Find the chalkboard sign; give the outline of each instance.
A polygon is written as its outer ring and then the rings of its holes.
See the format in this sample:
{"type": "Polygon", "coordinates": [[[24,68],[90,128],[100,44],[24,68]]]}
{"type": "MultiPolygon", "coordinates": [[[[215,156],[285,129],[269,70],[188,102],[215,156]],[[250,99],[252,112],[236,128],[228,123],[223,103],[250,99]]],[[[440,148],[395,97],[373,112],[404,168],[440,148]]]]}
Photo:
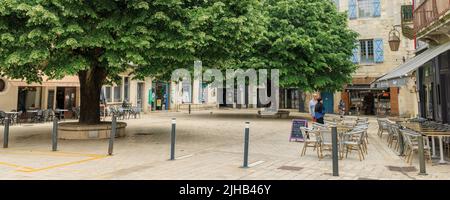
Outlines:
{"type": "Polygon", "coordinates": [[[290,141],[304,142],[304,137],[302,132],[301,131],[300,127],[308,127],[308,121],[303,119],[295,119],[293,120],[292,121],[292,126],[291,130],[290,141]]]}

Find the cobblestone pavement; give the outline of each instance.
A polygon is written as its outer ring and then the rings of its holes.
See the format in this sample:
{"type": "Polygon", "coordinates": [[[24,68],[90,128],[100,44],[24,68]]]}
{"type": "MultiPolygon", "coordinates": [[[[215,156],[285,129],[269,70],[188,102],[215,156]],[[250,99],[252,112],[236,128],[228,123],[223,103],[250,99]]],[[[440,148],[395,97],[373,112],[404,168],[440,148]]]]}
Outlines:
{"type": "MultiPolygon", "coordinates": [[[[106,156],[109,140],[60,140],[58,152],[51,152],[51,123],[39,124],[28,124],[11,127],[9,149],[0,149],[0,179],[247,179],[281,179],[285,180],[336,179],[353,180],[364,179],[450,179],[450,165],[427,164],[428,176],[418,176],[417,155],[412,166],[413,170],[390,171],[387,166],[410,167],[387,146],[385,138],[381,139],[376,135],[377,127],[375,118],[370,119],[368,156],[365,161],[360,162],[355,152],[339,162],[340,176],[333,178],[331,156],[319,161],[315,152],[309,149],[306,156],[299,157],[303,143],[288,142],[292,118],[302,118],[306,114],[291,112],[291,119],[278,119],[256,118],[256,110],[214,110],[212,111],[196,111],[189,115],[183,112],[163,112],[143,115],[141,119],[124,120],[128,123],[127,137],[115,139],[114,156],[106,156]],[[241,168],[243,157],[243,134],[245,121],[250,121],[250,151],[249,158],[250,168],[241,168]],[[177,130],[176,161],[169,161],[171,117],[177,117],[177,130]]],[[[3,126],[0,138],[3,142],[3,126]]]]}

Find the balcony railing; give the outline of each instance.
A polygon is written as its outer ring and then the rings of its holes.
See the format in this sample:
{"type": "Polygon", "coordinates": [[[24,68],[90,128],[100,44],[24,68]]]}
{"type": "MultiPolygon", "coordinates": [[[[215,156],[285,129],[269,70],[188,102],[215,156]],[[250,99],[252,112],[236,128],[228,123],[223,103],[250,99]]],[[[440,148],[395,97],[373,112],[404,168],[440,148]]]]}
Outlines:
{"type": "Polygon", "coordinates": [[[413,39],[415,38],[415,34],[413,22],[413,6],[411,5],[402,5],[401,8],[401,20],[402,32],[405,37],[409,39],[413,39]]]}
{"type": "Polygon", "coordinates": [[[415,31],[417,32],[430,25],[444,15],[450,10],[450,0],[424,0],[423,3],[418,6],[417,7],[414,12],[414,21],[415,31]]]}
{"type": "Polygon", "coordinates": [[[413,6],[411,5],[402,5],[401,8],[402,22],[406,23],[408,22],[412,22],[413,20],[413,6]]]}

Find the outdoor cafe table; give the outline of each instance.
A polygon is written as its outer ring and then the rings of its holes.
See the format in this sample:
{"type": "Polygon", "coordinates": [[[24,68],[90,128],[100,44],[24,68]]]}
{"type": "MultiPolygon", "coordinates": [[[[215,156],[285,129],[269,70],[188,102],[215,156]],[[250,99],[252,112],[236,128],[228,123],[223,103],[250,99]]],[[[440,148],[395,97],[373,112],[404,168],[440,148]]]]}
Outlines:
{"type": "Polygon", "coordinates": [[[62,116],[63,117],[64,116],[64,112],[67,112],[69,110],[65,109],[55,109],[55,113],[58,113],[58,118],[60,121],[62,116]]]}
{"type": "MultiPolygon", "coordinates": [[[[444,164],[448,163],[444,160],[443,141],[443,137],[449,137],[450,135],[450,131],[445,131],[435,130],[430,128],[424,127],[419,123],[415,122],[412,122],[408,123],[401,123],[401,125],[407,128],[415,131],[427,137],[438,137],[439,139],[440,156],[440,160],[439,162],[440,164],[444,164]]],[[[435,157],[436,156],[435,151],[435,147],[434,140],[432,140],[432,147],[433,157],[435,157]]]]}
{"type": "Polygon", "coordinates": [[[38,110],[28,110],[26,111],[27,113],[27,121],[30,122],[32,120],[33,116],[37,114],[38,112],[38,110]]]}
{"type": "Polygon", "coordinates": [[[340,141],[343,141],[345,136],[346,136],[348,132],[352,130],[353,128],[354,127],[350,126],[340,123],[335,123],[337,124],[328,124],[327,127],[328,128],[336,127],[338,136],[338,151],[340,155],[339,154],[339,159],[342,160],[344,156],[344,143],[340,141]]]}
{"type": "Polygon", "coordinates": [[[11,118],[12,115],[16,115],[20,112],[6,112],[4,113],[8,115],[8,118],[11,118]]]}

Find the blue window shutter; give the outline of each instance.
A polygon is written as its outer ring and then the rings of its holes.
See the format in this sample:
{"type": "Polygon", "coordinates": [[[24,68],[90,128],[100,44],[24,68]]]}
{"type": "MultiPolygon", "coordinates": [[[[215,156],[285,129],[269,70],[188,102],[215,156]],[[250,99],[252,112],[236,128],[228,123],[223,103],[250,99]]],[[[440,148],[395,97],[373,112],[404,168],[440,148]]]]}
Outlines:
{"type": "Polygon", "coordinates": [[[381,15],[381,0],[373,0],[373,16],[376,17],[380,17],[381,15]]]}
{"type": "Polygon", "coordinates": [[[357,5],[356,0],[349,0],[349,9],[348,11],[349,19],[356,19],[357,17],[357,5]]]}
{"type": "Polygon", "coordinates": [[[384,46],[383,39],[374,39],[374,52],[375,62],[378,63],[383,63],[384,61],[384,46]]]}
{"type": "Polygon", "coordinates": [[[352,52],[353,52],[352,59],[351,57],[352,62],[356,64],[360,63],[360,50],[359,41],[357,45],[355,48],[354,48],[352,52]]]}
{"type": "Polygon", "coordinates": [[[340,9],[339,0],[334,0],[334,2],[338,11],[340,10],[339,7],[340,9]]]}

